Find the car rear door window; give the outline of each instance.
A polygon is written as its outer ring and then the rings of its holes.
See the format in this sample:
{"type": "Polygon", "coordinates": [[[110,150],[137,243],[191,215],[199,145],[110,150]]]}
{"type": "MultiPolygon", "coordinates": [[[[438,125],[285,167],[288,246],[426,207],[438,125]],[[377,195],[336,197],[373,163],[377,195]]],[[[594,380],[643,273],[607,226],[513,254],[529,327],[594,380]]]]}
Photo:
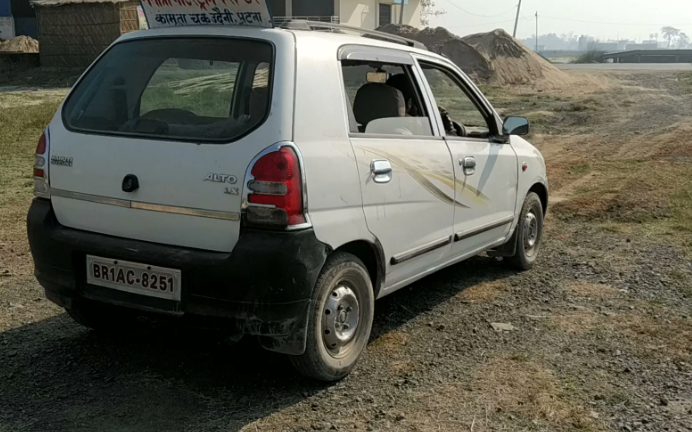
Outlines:
{"type": "Polygon", "coordinates": [[[268,115],[274,52],[271,43],[253,40],[225,38],[189,38],[157,38],[137,39],[116,44],[108,50],[77,85],[67,100],[63,112],[63,120],[67,128],[76,131],[116,135],[130,135],[197,142],[231,142],[245,135],[261,125],[268,115]]]}
{"type": "Polygon", "coordinates": [[[399,136],[434,136],[430,119],[423,103],[421,93],[415,79],[412,68],[408,65],[355,60],[342,60],[342,73],[350,124],[350,133],[355,134],[384,135],[399,136]]]}

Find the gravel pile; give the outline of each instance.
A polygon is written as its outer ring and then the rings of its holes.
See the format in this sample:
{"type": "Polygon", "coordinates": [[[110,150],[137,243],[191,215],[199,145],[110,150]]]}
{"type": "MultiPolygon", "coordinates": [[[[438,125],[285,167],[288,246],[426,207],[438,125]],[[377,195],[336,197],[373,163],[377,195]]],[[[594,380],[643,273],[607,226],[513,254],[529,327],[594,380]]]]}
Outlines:
{"type": "Polygon", "coordinates": [[[421,42],[432,52],[446,56],[458,66],[475,81],[501,85],[524,85],[528,84],[563,85],[570,82],[571,78],[508,34],[504,30],[498,29],[491,32],[472,35],[461,38],[441,27],[418,30],[410,26],[390,24],[377,29],[421,42]]]}
{"type": "Polygon", "coordinates": [[[440,27],[434,29],[428,28],[422,30],[418,30],[411,26],[403,25],[389,24],[378,29],[378,30],[415,40],[424,44],[430,51],[447,57],[461,68],[468,75],[477,82],[484,82],[489,80],[493,77],[492,67],[489,61],[477,50],[459,37],[440,27]]]}
{"type": "Polygon", "coordinates": [[[503,30],[498,29],[488,33],[481,33],[464,37],[463,40],[489,60],[493,73],[493,82],[502,85],[525,84],[539,83],[553,85],[561,85],[570,81],[570,77],[555,67],[543,58],[526,47],[503,30]]]}
{"type": "Polygon", "coordinates": [[[39,45],[38,41],[30,37],[26,36],[19,36],[12,39],[5,41],[0,44],[0,52],[34,53],[39,53],[39,45]]]}

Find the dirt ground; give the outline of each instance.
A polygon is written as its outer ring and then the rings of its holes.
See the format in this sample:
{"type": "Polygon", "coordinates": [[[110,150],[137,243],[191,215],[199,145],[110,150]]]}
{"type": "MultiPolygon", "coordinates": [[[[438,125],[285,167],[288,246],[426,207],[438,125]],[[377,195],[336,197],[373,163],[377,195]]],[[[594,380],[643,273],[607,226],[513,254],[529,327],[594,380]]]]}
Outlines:
{"type": "Polygon", "coordinates": [[[248,340],[232,346],[219,336],[167,327],[153,327],[136,334],[108,335],[85,330],[45,299],[33,277],[23,221],[31,196],[31,160],[37,137],[58,103],[53,92],[0,93],[0,250],[0,431],[309,431],[314,430],[485,431],[692,431],[692,143],[692,76],[687,72],[582,72],[582,84],[555,90],[485,88],[492,102],[505,114],[527,115],[533,122],[532,140],[544,153],[549,170],[552,204],[546,223],[545,243],[537,269],[520,274],[508,270],[500,261],[482,256],[440,272],[378,302],[372,339],[358,370],[340,383],[328,385],[308,381],[296,374],[283,356],[260,351],[248,340]],[[491,323],[511,324],[511,331],[495,331],[491,323]]]}

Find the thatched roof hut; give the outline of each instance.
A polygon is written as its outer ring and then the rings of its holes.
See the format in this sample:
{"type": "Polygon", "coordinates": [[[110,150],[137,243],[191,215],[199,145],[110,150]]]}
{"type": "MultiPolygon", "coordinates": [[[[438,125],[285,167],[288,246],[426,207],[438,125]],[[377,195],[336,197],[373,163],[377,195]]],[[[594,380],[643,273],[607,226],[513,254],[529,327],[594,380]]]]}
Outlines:
{"type": "Polygon", "coordinates": [[[37,23],[39,36],[41,65],[48,67],[86,67],[109,45],[122,34],[140,29],[137,7],[140,1],[134,0],[31,0],[32,6],[36,9],[37,23]]]}

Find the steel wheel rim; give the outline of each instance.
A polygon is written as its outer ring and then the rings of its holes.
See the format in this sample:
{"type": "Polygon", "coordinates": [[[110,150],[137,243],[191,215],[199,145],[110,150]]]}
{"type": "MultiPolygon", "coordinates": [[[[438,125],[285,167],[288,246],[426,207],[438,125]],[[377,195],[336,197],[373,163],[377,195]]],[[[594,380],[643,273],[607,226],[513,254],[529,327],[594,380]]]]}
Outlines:
{"type": "Polygon", "coordinates": [[[331,356],[337,358],[345,357],[349,352],[354,343],[356,334],[361,320],[361,310],[359,301],[355,291],[345,283],[339,283],[336,288],[331,291],[326,300],[322,313],[322,336],[324,345],[331,356]]]}
{"type": "Polygon", "coordinates": [[[523,244],[525,252],[529,256],[533,255],[537,247],[538,243],[539,234],[538,219],[533,210],[532,210],[527,213],[524,219],[523,240],[523,244]]]}

